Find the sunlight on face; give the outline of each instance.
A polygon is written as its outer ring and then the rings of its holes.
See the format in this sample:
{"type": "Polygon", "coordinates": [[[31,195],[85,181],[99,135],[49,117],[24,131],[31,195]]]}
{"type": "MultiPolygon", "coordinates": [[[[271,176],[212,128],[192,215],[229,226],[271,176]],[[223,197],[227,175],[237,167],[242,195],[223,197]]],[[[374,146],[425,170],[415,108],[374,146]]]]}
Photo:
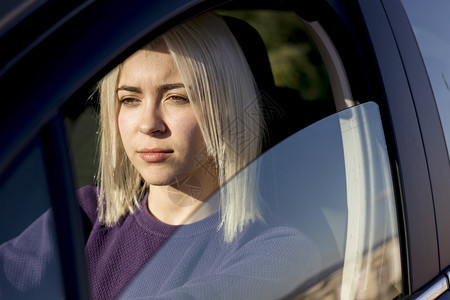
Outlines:
{"type": "Polygon", "coordinates": [[[199,172],[202,166],[198,159],[205,150],[205,144],[196,118],[180,75],[170,54],[164,49],[160,51],[140,50],[125,61],[121,68],[118,81],[117,95],[120,106],[118,117],[118,125],[122,142],[129,159],[148,184],[157,186],[168,185],[176,185],[199,172]]]}

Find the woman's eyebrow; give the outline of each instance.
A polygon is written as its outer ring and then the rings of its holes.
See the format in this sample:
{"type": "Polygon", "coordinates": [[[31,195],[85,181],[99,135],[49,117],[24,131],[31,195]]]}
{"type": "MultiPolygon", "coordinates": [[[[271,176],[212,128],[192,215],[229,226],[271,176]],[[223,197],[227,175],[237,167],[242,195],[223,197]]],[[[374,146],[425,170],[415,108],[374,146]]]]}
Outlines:
{"type": "Polygon", "coordinates": [[[117,88],[116,92],[118,92],[122,90],[125,91],[137,93],[142,93],[141,89],[137,87],[129,86],[128,86],[124,85],[126,86],[122,86],[118,88],[117,88]]]}
{"type": "MultiPolygon", "coordinates": [[[[166,91],[179,88],[185,88],[185,87],[183,83],[173,83],[171,84],[165,84],[160,86],[159,85],[157,89],[160,91],[166,91]]],[[[124,85],[116,89],[116,92],[123,91],[125,91],[137,93],[142,93],[142,91],[141,89],[137,87],[124,85]]]]}
{"type": "Polygon", "coordinates": [[[158,90],[161,91],[166,91],[179,88],[185,88],[184,84],[182,83],[174,83],[170,84],[165,84],[158,87],[158,90]]]}

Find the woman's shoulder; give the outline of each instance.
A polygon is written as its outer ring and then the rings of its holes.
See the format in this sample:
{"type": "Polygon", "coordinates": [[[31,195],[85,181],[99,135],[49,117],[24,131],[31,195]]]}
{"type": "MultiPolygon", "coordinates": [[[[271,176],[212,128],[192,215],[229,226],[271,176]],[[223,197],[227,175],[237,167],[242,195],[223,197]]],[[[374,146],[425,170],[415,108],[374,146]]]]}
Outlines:
{"type": "Polygon", "coordinates": [[[300,230],[278,215],[274,213],[270,213],[265,215],[264,222],[255,222],[247,227],[238,237],[237,242],[241,250],[254,251],[258,253],[266,252],[270,254],[276,253],[280,254],[279,258],[284,257],[291,261],[300,261],[308,265],[317,266],[320,262],[319,252],[316,245],[310,237],[305,234],[300,230]]]}
{"type": "Polygon", "coordinates": [[[91,222],[93,224],[97,218],[98,198],[98,190],[97,186],[93,185],[87,185],[78,189],[77,192],[78,202],[84,212],[87,216],[91,222]]]}
{"type": "Polygon", "coordinates": [[[256,240],[260,241],[263,240],[270,241],[279,245],[287,245],[300,243],[304,245],[314,245],[311,239],[301,231],[276,213],[270,213],[265,215],[263,222],[257,221],[247,227],[247,232],[243,231],[243,236],[245,241],[256,240]]]}
{"type": "Polygon", "coordinates": [[[321,263],[321,258],[317,247],[310,237],[281,217],[271,213],[265,215],[264,222],[257,221],[247,225],[244,229],[236,238],[231,245],[232,249],[229,253],[226,261],[232,269],[234,264],[238,263],[240,268],[248,268],[247,272],[259,277],[266,276],[266,283],[277,282],[277,286],[273,286],[273,293],[281,295],[299,289],[305,284],[314,279],[320,269],[321,263]]]}

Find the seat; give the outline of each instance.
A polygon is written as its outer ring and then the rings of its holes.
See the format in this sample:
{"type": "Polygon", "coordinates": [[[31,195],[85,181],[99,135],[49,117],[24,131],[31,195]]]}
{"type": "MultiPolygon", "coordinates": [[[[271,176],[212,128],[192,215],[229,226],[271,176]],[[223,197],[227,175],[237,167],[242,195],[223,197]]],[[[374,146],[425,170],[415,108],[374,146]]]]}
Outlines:
{"type": "Polygon", "coordinates": [[[335,112],[334,106],[330,105],[328,101],[324,100],[306,101],[301,95],[299,91],[289,88],[276,86],[273,75],[266,47],[261,37],[255,28],[246,22],[240,19],[228,16],[222,16],[241,47],[253,74],[260,93],[265,124],[267,130],[263,144],[263,151],[267,150],[298,131],[307,126],[335,112]]]}

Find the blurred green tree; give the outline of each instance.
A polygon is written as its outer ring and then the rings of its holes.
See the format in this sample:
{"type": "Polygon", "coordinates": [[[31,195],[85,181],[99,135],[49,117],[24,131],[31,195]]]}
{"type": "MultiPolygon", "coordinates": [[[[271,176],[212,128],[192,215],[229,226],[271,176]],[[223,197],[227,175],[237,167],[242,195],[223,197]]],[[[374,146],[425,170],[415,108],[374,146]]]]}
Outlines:
{"type": "Polygon", "coordinates": [[[292,88],[299,91],[302,97],[306,100],[332,99],[331,90],[327,74],[319,53],[310,39],[308,34],[298,16],[292,12],[268,10],[218,10],[219,14],[231,16],[244,20],[254,27],[258,31],[266,45],[276,85],[282,87],[292,88]]]}

